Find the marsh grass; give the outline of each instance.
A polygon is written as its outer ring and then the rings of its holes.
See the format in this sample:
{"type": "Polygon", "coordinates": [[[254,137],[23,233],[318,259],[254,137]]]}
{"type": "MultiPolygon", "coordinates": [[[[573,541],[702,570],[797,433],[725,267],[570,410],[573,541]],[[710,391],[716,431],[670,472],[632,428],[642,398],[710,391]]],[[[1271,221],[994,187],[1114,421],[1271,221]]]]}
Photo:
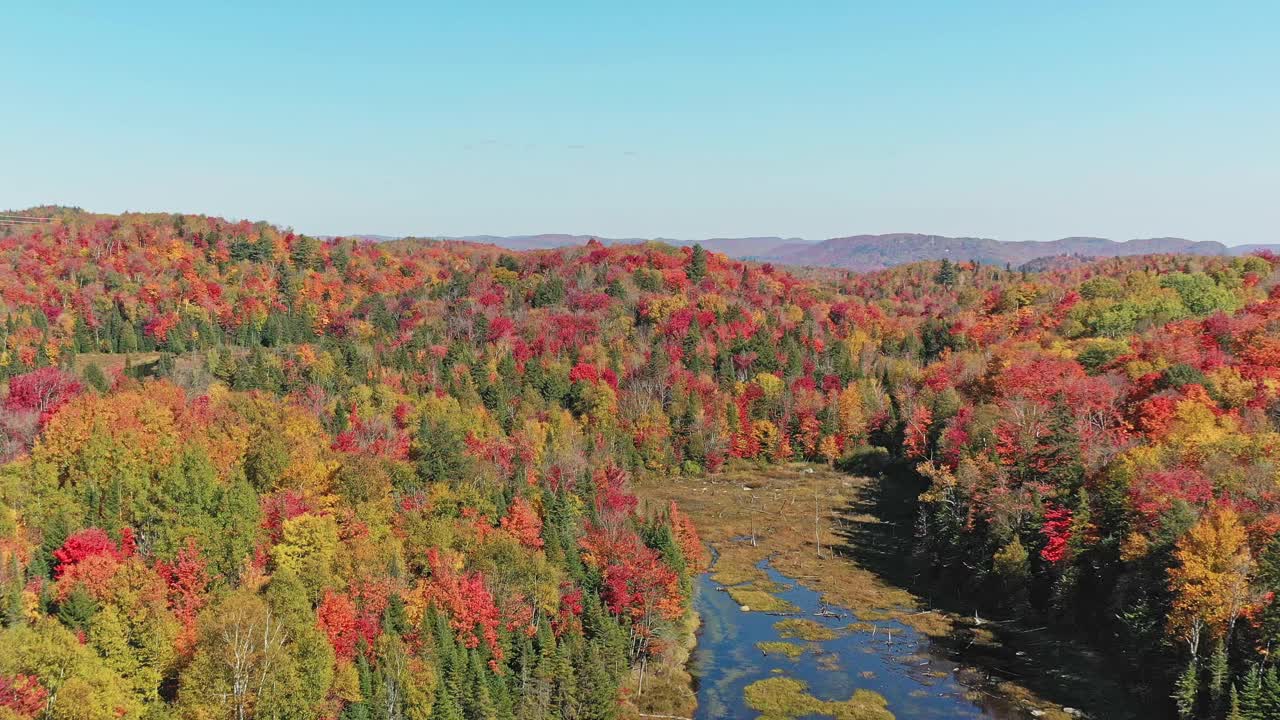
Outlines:
{"type": "Polygon", "coordinates": [[[806,650],[803,646],[796,643],[784,641],[762,641],[755,644],[765,655],[781,655],[793,660],[797,659],[804,654],[806,650]]]}
{"type": "Polygon", "coordinates": [[[753,612],[770,612],[785,613],[796,612],[797,608],[792,604],[774,595],[766,590],[757,589],[751,583],[727,588],[729,595],[738,605],[747,607],[753,612]]]}
{"type": "MultiPolygon", "coordinates": [[[[890,584],[883,567],[861,566],[860,561],[898,563],[900,548],[879,547],[863,548],[859,544],[904,534],[900,517],[896,524],[867,510],[866,496],[879,486],[869,478],[844,474],[824,466],[802,463],[765,467],[739,462],[719,474],[702,477],[674,476],[637,479],[635,490],[650,512],[666,507],[673,499],[694,521],[704,541],[718,552],[711,578],[726,587],[735,601],[755,611],[789,612],[775,604],[784,602],[772,594],[780,590],[757,565],[767,559],[778,572],[821,594],[823,602],[851,610],[857,618],[848,631],[872,632],[871,621],[899,621],[944,646],[970,653],[976,650],[998,652],[1000,641],[985,627],[973,628],[965,616],[922,607],[919,599],[904,589],[890,584]],[[815,497],[818,508],[818,531],[815,539],[815,497]]],[[[979,677],[971,681],[1014,705],[1047,713],[1041,717],[1056,718],[1057,707],[1024,687],[1008,682],[995,684],[979,677]]]]}
{"type": "Polygon", "coordinates": [[[952,628],[948,617],[939,613],[918,613],[917,599],[907,591],[889,585],[843,553],[845,523],[869,523],[877,521],[869,516],[847,517],[843,514],[867,479],[841,473],[824,466],[796,463],[762,469],[744,463],[713,476],[694,478],[682,476],[646,479],[636,483],[637,494],[649,505],[663,508],[673,499],[693,518],[704,541],[714,547],[718,553],[711,578],[726,587],[752,582],[751,591],[777,592],[758,583],[768,582],[767,574],[756,565],[768,558],[777,571],[821,593],[825,602],[851,609],[860,617],[874,610],[877,619],[896,619],[930,636],[948,635],[952,628]],[[821,555],[815,544],[814,522],[815,496],[819,507],[818,539],[821,543],[821,555]],[[756,541],[754,545],[748,539],[754,530],[756,541]]]}
{"type": "Polygon", "coordinates": [[[775,623],[774,627],[778,632],[779,636],[786,639],[799,639],[818,642],[836,639],[841,633],[835,629],[829,628],[813,620],[794,618],[788,618],[775,623]]]}
{"type": "Polygon", "coordinates": [[[823,701],[809,694],[807,684],[794,678],[776,677],[754,682],[746,688],[745,693],[747,705],[761,713],[760,720],[788,720],[809,716],[824,716],[842,720],[894,720],[894,715],[888,711],[886,699],[877,693],[865,690],[857,690],[850,699],[843,701],[823,701]]]}

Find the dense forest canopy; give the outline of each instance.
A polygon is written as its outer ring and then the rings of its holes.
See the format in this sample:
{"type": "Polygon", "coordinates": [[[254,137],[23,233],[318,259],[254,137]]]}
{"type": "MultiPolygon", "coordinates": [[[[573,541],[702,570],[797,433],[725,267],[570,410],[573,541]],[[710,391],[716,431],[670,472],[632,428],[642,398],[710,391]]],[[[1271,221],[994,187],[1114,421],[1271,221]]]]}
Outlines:
{"type": "Polygon", "coordinates": [[[176,215],[103,216],[56,208],[49,226],[12,228],[0,237],[0,372],[8,384],[0,410],[0,608],[0,716],[67,718],[608,718],[637,712],[648,665],[668,661],[686,630],[691,578],[707,561],[695,529],[678,507],[642,508],[627,487],[629,475],[711,474],[729,463],[829,462],[854,470],[906,462],[923,488],[915,554],[922,579],[994,612],[1040,617],[1120,653],[1186,717],[1268,717],[1280,709],[1280,683],[1269,650],[1280,635],[1280,476],[1280,301],[1274,257],[1149,256],[1039,265],[1036,272],[943,260],[869,274],[792,272],[660,244],[513,252],[461,242],[319,240],[265,224],[176,215]]]}

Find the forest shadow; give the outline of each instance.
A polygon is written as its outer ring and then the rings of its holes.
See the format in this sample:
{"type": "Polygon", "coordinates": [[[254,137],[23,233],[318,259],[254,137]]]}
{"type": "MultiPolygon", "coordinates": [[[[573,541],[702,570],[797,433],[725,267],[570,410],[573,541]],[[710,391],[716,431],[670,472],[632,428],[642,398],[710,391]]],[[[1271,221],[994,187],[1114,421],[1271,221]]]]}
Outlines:
{"type": "Polygon", "coordinates": [[[954,617],[954,632],[930,638],[936,650],[965,667],[961,680],[981,693],[998,685],[1007,697],[1010,688],[1001,684],[1009,681],[1058,706],[1083,710],[1089,717],[1125,719],[1162,716],[1169,698],[1151,696],[1133,685],[1133,668],[1105,655],[1084,641],[1035,624],[1033,619],[994,616],[984,617],[975,611],[975,603],[954,587],[950,590],[926,575],[913,559],[914,531],[919,505],[918,497],[928,483],[904,463],[891,461],[886,455],[855,457],[839,469],[868,479],[857,486],[848,503],[837,511],[837,533],[844,541],[837,549],[884,582],[909,591],[921,599],[922,609],[940,610],[954,617]]]}

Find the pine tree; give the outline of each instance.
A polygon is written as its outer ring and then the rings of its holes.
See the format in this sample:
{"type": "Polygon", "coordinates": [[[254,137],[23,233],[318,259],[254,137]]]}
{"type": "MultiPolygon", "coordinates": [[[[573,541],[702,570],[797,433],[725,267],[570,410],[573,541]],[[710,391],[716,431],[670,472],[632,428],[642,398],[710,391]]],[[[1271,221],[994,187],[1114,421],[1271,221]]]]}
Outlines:
{"type": "Polygon", "coordinates": [[[467,720],[452,690],[447,682],[440,682],[436,687],[435,695],[430,717],[434,720],[467,720]]]}
{"type": "Polygon", "coordinates": [[[1195,716],[1196,706],[1199,690],[1199,670],[1196,658],[1192,657],[1188,662],[1187,667],[1176,682],[1173,696],[1179,717],[1189,719],[1195,716]]]}
{"type": "Polygon", "coordinates": [[[934,279],[939,284],[949,288],[955,284],[957,277],[957,272],[954,264],[948,259],[944,258],[934,279]]]}
{"type": "Polygon", "coordinates": [[[496,720],[515,720],[515,715],[511,691],[504,676],[493,673],[487,673],[486,678],[488,683],[490,696],[496,720]]]}
{"type": "Polygon", "coordinates": [[[1230,687],[1228,701],[1228,711],[1224,720],[1247,720],[1242,713],[1240,701],[1236,687],[1233,683],[1230,687]]]}
{"type": "Polygon", "coordinates": [[[86,630],[99,609],[97,601],[86,591],[78,585],[58,607],[58,618],[65,625],[73,629],[86,630]]]}
{"type": "Polygon", "coordinates": [[[692,249],[689,265],[686,274],[690,281],[696,284],[701,282],[706,277],[707,271],[707,254],[704,248],[699,244],[695,244],[692,249]]]}
{"type": "Polygon", "coordinates": [[[609,670],[597,643],[586,641],[578,644],[579,654],[576,664],[580,668],[579,681],[579,692],[581,700],[584,720],[614,720],[617,716],[618,679],[609,670]]]}
{"type": "Polygon", "coordinates": [[[425,482],[448,482],[466,479],[469,474],[471,465],[466,450],[464,433],[446,418],[428,415],[422,419],[418,430],[415,457],[419,478],[425,482]]]}
{"type": "Polygon", "coordinates": [[[580,702],[576,669],[572,661],[570,644],[573,640],[573,636],[564,636],[560,640],[552,657],[552,670],[555,681],[555,695],[554,704],[559,709],[561,717],[580,717],[580,702]]]}
{"type": "Polygon", "coordinates": [[[1074,495],[1083,482],[1084,469],[1079,436],[1076,430],[1074,415],[1064,396],[1060,394],[1055,397],[1049,416],[1049,433],[1033,452],[1030,464],[1037,467],[1028,470],[1036,475],[1036,479],[1049,483],[1056,488],[1074,495]]]}
{"type": "Polygon", "coordinates": [[[1256,710],[1257,717],[1269,719],[1280,717],[1280,678],[1274,665],[1267,670],[1263,677],[1256,710]]]}
{"type": "Polygon", "coordinates": [[[488,678],[489,672],[478,650],[473,648],[468,651],[466,657],[467,665],[465,679],[465,684],[462,704],[465,716],[471,720],[493,720],[497,717],[490,692],[488,678]]]}
{"type": "Polygon", "coordinates": [[[1214,708],[1220,708],[1226,699],[1225,694],[1228,688],[1230,675],[1225,639],[1218,642],[1210,659],[1208,685],[1209,696],[1214,708]]]}
{"type": "Polygon", "coordinates": [[[1263,720],[1260,709],[1262,685],[1261,673],[1259,667],[1255,665],[1246,672],[1238,697],[1241,720],[1263,720]]]}
{"type": "Polygon", "coordinates": [[[89,363],[84,371],[84,378],[86,383],[100,392],[106,393],[110,388],[110,383],[99,366],[94,363],[89,363]]]}

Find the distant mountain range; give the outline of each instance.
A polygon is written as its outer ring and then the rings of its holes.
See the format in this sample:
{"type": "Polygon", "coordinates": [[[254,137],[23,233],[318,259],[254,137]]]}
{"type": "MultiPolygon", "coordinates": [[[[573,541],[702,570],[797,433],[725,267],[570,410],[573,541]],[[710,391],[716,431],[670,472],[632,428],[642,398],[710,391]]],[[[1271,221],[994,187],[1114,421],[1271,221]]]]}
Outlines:
{"type": "MultiPolygon", "coordinates": [[[[859,235],[814,241],[797,238],[765,237],[713,238],[701,240],[652,239],[675,245],[701,244],[704,248],[733,257],[788,265],[841,268],[858,271],[872,271],[906,263],[947,258],[956,261],[976,261],[980,263],[1019,266],[1037,259],[1060,256],[1107,257],[1154,254],[1243,255],[1266,249],[1280,253],[1280,245],[1253,244],[1229,247],[1217,242],[1198,241],[1169,237],[1118,241],[1094,237],[1072,237],[1049,241],[1001,241],[988,238],[954,237],[909,233],[859,235]]],[[[492,244],[514,250],[544,249],[585,244],[593,238],[609,245],[648,242],[646,238],[609,238],[587,235],[559,234],[508,236],[484,235],[446,237],[442,239],[492,244]]]]}

